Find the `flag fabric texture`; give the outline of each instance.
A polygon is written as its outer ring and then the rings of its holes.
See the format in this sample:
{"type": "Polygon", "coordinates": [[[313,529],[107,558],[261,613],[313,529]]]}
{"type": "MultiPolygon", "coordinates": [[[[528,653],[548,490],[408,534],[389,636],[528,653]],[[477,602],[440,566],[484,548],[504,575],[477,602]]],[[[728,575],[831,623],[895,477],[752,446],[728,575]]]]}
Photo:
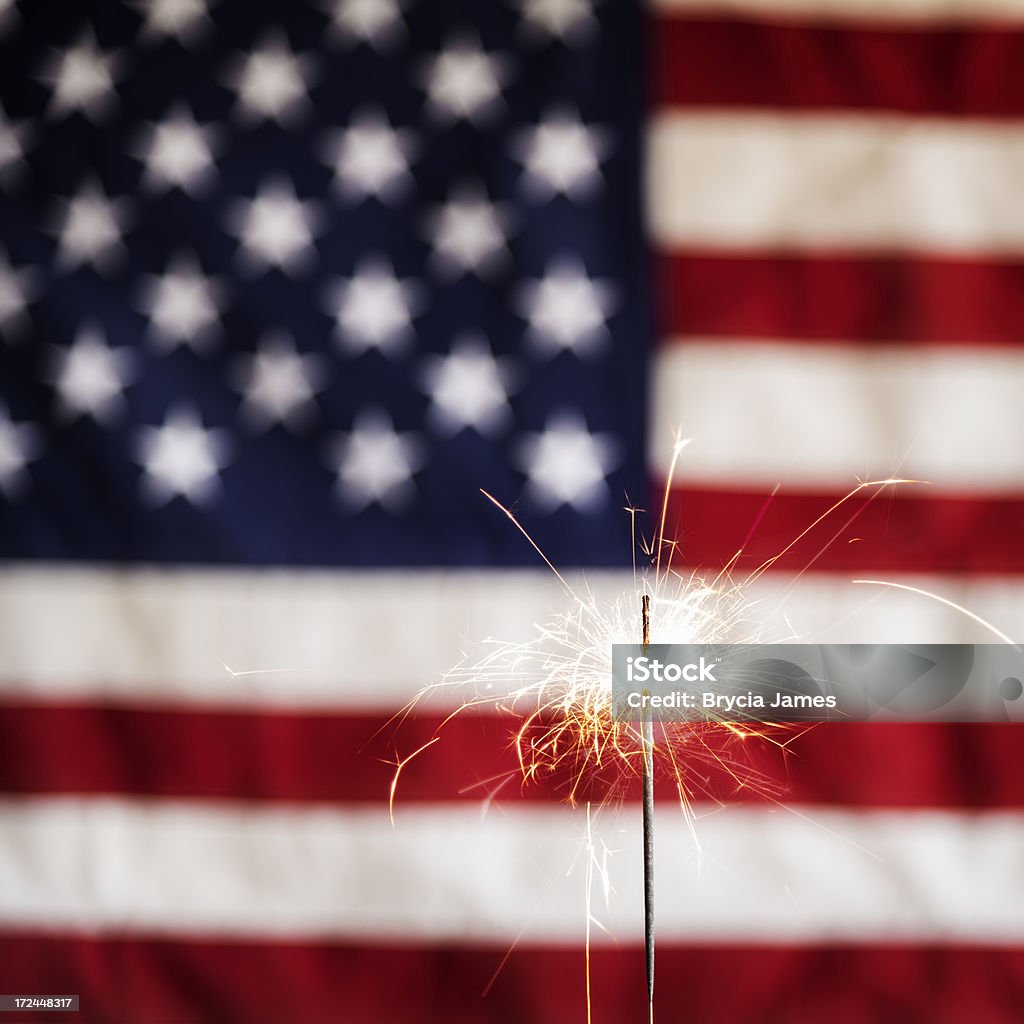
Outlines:
{"type": "MultiPolygon", "coordinates": [[[[570,806],[558,776],[521,785],[507,716],[430,701],[399,722],[408,700],[488,637],[521,641],[567,599],[536,550],[480,489],[509,506],[554,566],[604,596],[632,582],[629,505],[658,510],[678,436],[690,438],[666,496],[679,567],[746,578],[759,615],[816,642],[971,642],[1018,634],[1024,613],[1024,403],[1021,168],[1024,163],[1023,6],[1010,0],[536,0],[325,0],[323,4],[180,0],[78,4],[0,0],[0,995],[79,994],[83,1022],[539,1022],[589,1019],[612,1022],[646,1019],[638,785],[618,789],[616,806],[570,806]]],[[[743,756],[758,786],[697,766],[693,820],[659,790],[657,1019],[778,1024],[1019,1021],[1024,1000],[1024,789],[1012,686],[1004,724],[828,725],[743,756]]]]}

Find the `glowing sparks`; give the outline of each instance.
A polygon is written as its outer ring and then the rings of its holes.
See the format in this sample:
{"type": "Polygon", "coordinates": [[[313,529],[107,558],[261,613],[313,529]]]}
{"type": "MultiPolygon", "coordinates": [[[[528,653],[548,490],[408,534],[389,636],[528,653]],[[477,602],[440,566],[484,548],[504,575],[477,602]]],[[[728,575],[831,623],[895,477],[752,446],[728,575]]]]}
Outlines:
{"type": "MultiPolygon", "coordinates": [[[[483,659],[454,669],[434,690],[450,687],[457,694],[472,690],[462,707],[489,706],[512,715],[518,723],[513,742],[524,783],[551,774],[569,774],[568,800],[574,801],[580,785],[604,768],[623,769],[630,775],[640,774],[641,733],[638,724],[616,720],[612,714],[611,671],[612,644],[636,642],[640,597],[632,590],[605,607],[588,594],[575,596],[575,607],[536,629],[535,637],[520,643],[491,642],[483,659]]],[[[658,587],[653,580],[637,582],[641,595],[647,586],[652,608],[651,642],[724,642],[753,638],[746,609],[738,590],[717,590],[696,579],[671,578],[658,587]]],[[[660,747],[679,775],[680,793],[684,793],[682,750],[669,755],[666,744],[690,742],[700,734],[700,725],[663,723],[660,747]]]]}
{"type": "MultiPolygon", "coordinates": [[[[698,849],[692,803],[697,797],[715,800],[753,790],[773,800],[781,796],[779,781],[761,773],[742,749],[755,738],[785,754],[803,730],[796,726],[708,717],[703,720],[652,722],[650,716],[631,723],[613,715],[612,662],[614,644],[650,644],[762,644],[800,639],[787,625],[785,636],[770,628],[768,615],[747,597],[747,587],[813,535],[818,549],[782,592],[780,602],[823,552],[839,541],[871,501],[895,487],[925,482],[895,477],[862,481],[739,581],[732,576],[779,487],[772,491],[733,557],[718,571],[707,576],[674,567],[679,546],[674,527],[666,537],[676,465],[688,442],[677,435],[653,539],[645,540],[637,531],[639,508],[626,505],[632,537],[633,581],[614,599],[597,599],[586,583],[573,587],[508,508],[487,492],[482,492],[516,527],[571,598],[566,609],[534,628],[533,636],[519,641],[487,640],[480,657],[470,656],[419,695],[405,714],[422,698],[441,698],[452,710],[432,739],[396,763],[388,805],[392,813],[400,774],[410,761],[439,741],[444,725],[465,710],[489,710],[509,715],[520,784],[554,779],[569,804],[586,801],[586,853],[585,986],[587,1022],[591,1020],[591,927],[603,928],[591,910],[595,876],[602,878],[608,901],[607,848],[602,862],[595,849],[591,821],[591,793],[596,795],[595,813],[637,779],[643,779],[645,826],[645,901],[650,1018],[653,1022],[653,887],[648,883],[653,869],[653,790],[655,776],[673,785],[698,849]],[[720,791],[723,779],[730,793],[720,791]]],[[[852,581],[903,590],[947,604],[1011,644],[1010,638],[963,606],[918,588],[879,580],[852,581]]],[[[498,790],[517,776],[513,771],[501,778],[498,790]]],[[[852,536],[847,543],[863,542],[863,536],[852,536]]]]}
{"type": "Polygon", "coordinates": [[[421,753],[440,740],[440,736],[434,736],[433,738],[402,759],[396,764],[390,788],[388,805],[390,822],[394,826],[394,816],[393,812],[395,796],[401,774],[406,765],[421,753]]]}
{"type": "MultiPolygon", "coordinates": [[[[669,529],[670,499],[678,463],[689,441],[677,434],[653,537],[646,539],[637,532],[639,508],[626,506],[632,533],[633,581],[616,599],[598,600],[585,583],[578,588],[571,585],[515,516],[490,493],[482,492],[512,523],[555,576],[570,599],[568,608],[534,629],[532,637],[519,641],[486,640],[481,657],[469,658],[416,698],[442,697],[454,710],[445,721],[471,708],[509,714],[514,724],[512,741],[523,785],[551,777],[563,785],[566,801],[574,804],[594,782],[601,782],[601,801],[622,792],[622,783],[641,777],[645,742],[641,723],[617,720],[612,714],[612,645],[637,642],[641,602],[649,609],[650,643],[705,644],[785,642],[798,637],[768,632],[764,612],[746,597],[746,588],[827,521],[837,519],[835,535],[825,539],[819,551],[834,543],[864,510],[860,504],[846,515],[846,508],[860,494],[869,502],[891,487],[919,482],[896,477],[863,481],[813,521],[784,547],[738,582],[732,578],[749,536],[721,571],[708,576],[681,571],[674,566],[679,545],[669,529]]],[[[685,812],[696,795],[712,797],[709,776],[725,777],[735,792],[755,788],[770,795],[773,787],[743,756],[734,756],[740,742],[759,736],[784,752],[794,735],[772,724],[709,719],[702,721],[655,723],[652,750],[655,774],[670,778],[685,812]]],[[[426,746],[398,763],[402,768],[426,746]]]]}
{"type": "MultiPolygon", "coordinates": [[[[465,710],[487,709],[508,714],[515,724],[513,742],[522,786],[546,777],[559,782],[570,805],[586,796],[588,862],[586,876],[585,977],[587,1020],[591,1019],[591,925],[599,926],[590,908],[595,871],[605,874],[596,859],[591,829],[591,785],[597,782],[598,807],[621,791],[621,784],[642,778],[644,820],[645,936],[650,1017],[653,1022],[653,793],[656,774],[672,783],[693,833],[692,800],[698,796],[717,799],[711,777],[727,780],[732,795],[753,788],[772,798],[774,786],[748,759],[734,754],[749,738],[760,738],[785,753],[797,730],[769,723],[735,722],[709,716],[705,720],[653,722],[649,715],[633,723],[613,715],[612,658],[615,644],[635,644],[640,633],[643,644],[752,644],[793,640],[794,636],[769,635],[765,615],[746,597],[746,588],[827,520],[837,515],[844,520],[820,550],[835,542],[864,509],[845,515],[847,502],[867,490],[868,502],[891,486],[915,482],[894,478],[862,482],[810,524],[784,548],[737,583],[731,575],[775,493],[771,495],[734,557],[713,577],[681,571],[674,566],[679,541],[666,534],[674,476],[687,440],[677,435],[653,539],[645,540],[637,534],[638,509],[628,504],[633,556],[633,583],[613,600],[598,600],[585,583],[578,590],[568,582],[511,511],[485,490],[482,494],[504,514],[543,560],[571,599],[568,609],[535,628],[533,636],[518,642],[487,640],[482,657],[468,658],[416,698],[443,696],[455,709],[440,727],[465,710]]],[[[428,742],[396,764],[388,802],[392,815],[399,776],[408,763],[439,740],[439,732],[428,742]]]]}
{"type": "MultiPolygon", "coordinates": [[[[635,536],[637,508],[627,508],[634,531],[634,556],[638,549],[648,564],[647,572],[635,567],[632,585],[611,602],[598,600],[586,586],[576,590],[555,567],[510,510],[487,492],[482,493],[512,521],[572,598],[568,609],[535,628],[534,636],[520,642],[486,641],[482,657],[459,664],[419,697],[446,695],[457,709],[448,719],[466,710],[487,708],[510,715],[516,724],[512,740],[523,785],[549,776],[564,784],[566,801],[574,804],[584,788],[599,777],[605,784],[604,799],[619,791],[622,781],[641,776],[645,743],[641,723],[622,721],[612,715],[612,645],[637,642],[641,606],[648,610],[644,639],[651,643],[754,643],[767,641],[759,616],[726,570],[710,581],[696,574],[683,574],[673,566],[677,543],[665,536],[674,461],[653,542],[635,536]]],[[[709,762],[725,770],[737,790],[759,784],[755,772],[743,770],[724,752],[722,740],[744,739],[756,733],[752,723],[712,722],[658,723],[650,752],[659,773],[668,773],[685,810],[695,792],[704,790],[709,762]]],[[[677,438],[676,459],[688,442],[677,438]]],[[[774,727],[763,727],[760,732],[769,737],[774,727]]],[[[420,750],[401,761],[403,768],[420,750]]]]}

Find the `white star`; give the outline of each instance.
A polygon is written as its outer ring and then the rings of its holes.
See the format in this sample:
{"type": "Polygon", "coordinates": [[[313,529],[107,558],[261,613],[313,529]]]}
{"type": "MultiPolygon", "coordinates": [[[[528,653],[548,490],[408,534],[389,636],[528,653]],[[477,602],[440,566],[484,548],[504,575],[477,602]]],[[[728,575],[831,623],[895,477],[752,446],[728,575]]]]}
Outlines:
{"type": "Polygon", "coordinates": [[[212,160],[220,147],[218,135],[213,126],[199,124],[188,110],[179,107],[162,121],[145,125],[134,150],[136,156],[145,166],[142,181],[145,186],[155,191],[161,191],[177,187],[187,193],[194,194],[210,184],[217,174],[212,160]]]}
{"type": "Polygon", "coordinates": [[[164,38],[176,39],[184,46],[188,47],[208,31],[212,24],[208,11],[210,6],[206,0],[137,0],[133,5],[145,19],[140,35],[144,41],[156,41],[164,38]]]}
{"type": "Polygon", "coordinates": [[[226,430],[205,429],[199,416],[189,407],[180,406],[168,412],[161,427],[145,426],[138,432],[136,460],[143,466],[142,491],[144,497],[158,507],[180,495],[191,504],[198,505],[211,500],[220,488],[219,470],[227,465],[230,446],[226,430]]]}
{"type": "Polygon", "coordinates": [[[65,208],[58,227],[59,249],[56,262],[59,270],[70,270],[84,264],[90,264],[103,273],[118,260],[123,250],[121,237],[127,226],[129,205],[127,199],[111,199],[94,180],[85,180],[77,195],[63,201],[65,208]]]}
{"type": "Polygon", "coordinates": [[[364,41],[377,50],[383,49],[404,33],[404,23],[401,16],[402,4],[395,0],[328,0],[323,6],[331,19],[331,34],[348,41],[360,42],[364,41]]]}
{"type": "Polygon", "coordinates": [[[264,183],[253,200],[237,200],[228,213],[227,226],[240,242],[239,257],[252,273],[276,267],[288,274],[297,273],[310,263],[315,254],[314,239],[320,232],[322,221],[319,204],[312,201],[299,201],[291,181],[276,179],[264,183]]]}
{"type": "Polygon", "coordinates": [[[516,461],[527,475],[527,493],[543,509],[550,512],[568,504],[578,511],[589,512],[596,510],[607,498],[606,474],[621,462],[619,443],[611,434],[593,434],[588,431],[585,420],[577,413],[562,413],[551,418],[543,432],[524,435],[515,452],[516,461]]]}
{"type": "Polygon", "coordinates": [[[351,432],[336,438],[329,453],[330,464],[338,475],[337,488],[340,498],[355,512],[377,503],[390,512],[398,512],[411,503],[416,495],[412,477],[426,462],[424,445],[414,433],[397,433],[389,416],[381,410],[368,410],[357,416],[351,432]]]}
{"type": "Polygon", "coordinates": [[[27,475],[24,470],[27,463],[38,457],[42,450],[42,442],[40,432],[34,425],[24,422],[14,422],[10,417],[5,405],[0,402],[0,493],[4,494],[8,500],[13,500],[21,494],[27,484],[27,475]]]}
{"type": "Polygon", "coordinates": [[[312,57],[295,54],[283,34],[277,33],[267,37],[262,45],[247,55],[238,55],[226,76],[227,83],[238,94],[238,111],[247,121],[272,120],[283,126],[293,121],[309,108],[308,89],[315,77],[312,57]]]}
{"type": "Polygon", "coordinates": [[[64,418],[72,420],[82,415],[89,415],[99,422],[108,421],[126,407],[123,391],[134,374],[132,354],[127,348],[112,349],[107,343],[101,331],[93,327],[83,327],[78,333],[73,344],[68,349],[56,348],[53,380],[59,399],[59,412],[64,418]]]}
{"type": "Polygon", "coordinates": [[[426,88],[428,106],[444,120],[465,119],[474,122],[481,120],[500,102],[501,88],[510,78],[510,62],[502,55],[484,51],[479,42],[464,39],[451,41],[442,51],[428,61],[421,75],[421,80],[426,88]]]}
{"type": "Polygon", "coordinates": [[[523,26],[533,35],[553,39],[582,38],[592,30],[596,22],[590,0],[519,0],[524,21],[523,26]]]}
{"type": "Polygon", "coordinates": [[[472,428],[482,435],[490,435],[509,425],[512,420],[508,397],[516,379],[507,359],[496,359],[483,339],[472,337],[455,341],[448,356],[431,355],[425,359],[421,376],[424,391],[432,397],[427,416],[439,433],[452,436],[465,428],[472,428]]]}
{"type": "Polygon", "coordinates": [[[139,309],[151,320],[151,333],[160,349],[170,350],[184,344],[199,354],[207,351],[219,332],[219,317],[223,307],[224,289],[217,279],[205,276],[194,257],[182,254],[171,260],[164,274],[145,277],[140,288],[139,309]]]}
{"type": "Polygon", "coordinates": [[[0,104],[0,183],[9,184],[24,167],[24,154],[28,143],[29,133],[27,122],[13,122],[8,117],[0,104]]]}
{"type": "Polygon", "coordinates": [[[519,291],[517,310],[529,324],[529,335],[540,353],[551,356],[568,349],[583,358],[598,354],[610,339],[605,321],[617,305],[615,289],[609,281],[591,279],[577,260],[563,259],[550,265],[543,278],[526,282],[519,291]]]}
{"type": "Polygon", "coordinates": [[[427,227],[432,243],[434,260],[445,274],[456,278],[471,272],[481,274],[500,261],[506,253],[504,229],[509,219],[504,207],[490,203],[479,189],[463,188],[455,190],[448,202],[432,211],[428,216],[427,227]]]}
{"type": "Polygon", "coordinates": [[[0,247],[0,332],[8,339],[14,338],[24,325],[26,307],[39,293],[38,273],[34,268],[28,267],[17,269],[10,263],[6,250],[0,247]]]}
{"type": "Polygon", "coordinates": [[[418,149],[413,134],[409,129],[394,129],[386,117],[380,113],[364,111],[354,115],[348,127],[329,133],[321,150],[321,159],[334,170],[336,187],[347,198],[358,200],[375,195],[385,202],[393,201],[406,191],[411,183],[409,164],[418,149]]]}
{"type": "Polygon", "coordinates": [[[114,85],[123,62],[118,52],[100,50],[93,32],[86,31],[81,34],[77,42],[63,51],[54,52],[45,61],[39,79],[51,87],[52,94],[48,111],[51,116],[62,117],[78,109],[90,120],[95,120],[111,107],[115,98],[114,85]]]}
{"type": "Polygon", "coordinates": [[[585,198],[598,190],[603,183],[600,167],[601,161],[611,150],[610,134],[603,128],[583,124],[578,115],[558,110],[546,116],[535,126],[517,134],[512,145],[513,156],[524,165],[523,184],[537,200],[546,200],[563,193],[573,199],[585,198]]]}
{"type": "Polygon", "coordinates": [[[232,368],[232,384],[244,395],[242,412],[254,430],[263,431],[280,422],[290,430],[302,429],[312,418],[315,410],[315,394],[325,388],[330,375],[325,361],[316,354],[300,354],[291,340],[281,334],[265,338],[256,353],[240,357],[232,368]]]}
{"type": "Polygon", "coordinates": [[[411,280],[397,278],[391,264],[381,260],[368,260],[350,278],[336,280],[327,293],[327,309],[337,322],[335,332],[342,347],[353,354],[359,354],[371,348],[379,349],[386,356],[393,357],[401,353],[412,337],[412,320],[422,308],[421,292],[411,280]]]}

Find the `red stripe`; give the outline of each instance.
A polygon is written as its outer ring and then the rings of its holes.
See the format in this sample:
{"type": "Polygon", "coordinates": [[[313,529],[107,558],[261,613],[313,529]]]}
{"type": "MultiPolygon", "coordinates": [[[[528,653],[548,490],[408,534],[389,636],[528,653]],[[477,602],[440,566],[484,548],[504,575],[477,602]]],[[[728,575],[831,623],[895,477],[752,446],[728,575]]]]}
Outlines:
{"type": "MultiPolygon", "coordinates": [[[[924,485],[874,496],[868,491],[849,500],[772,565],[775,569],[799,572],[806,569],[861,574],[868,572],[922,572],[950,574],[1003,574],[1024,572],[1024,498],[990,499],[940,496],[924,485]]],[[[743,545],[736,567],[741,576],[779,554],[811,524],[844,496],[840,494],[779,493],[773,496],[766,490],[731,490],[688,486],[675,488],[670,496],[668,521],[675,530],[688,565],[718,568],[729,563],[743,545]]]]}
{"type": "Polygon", "coordinates": [[[651,95],[656,104],[697,107],[781,108],[804,111],[845,109],[1005,118],[1024,115],[1024,90],[1015,87],[1015,70],[1024,64],[1024,34],[1018,31],[981,28],[895,30],[863,27],[697,18],[656,20],[652,32],[654,80],[651,95]]]}
{"type": "MultiPolygon", "coordinates": [[[[0,712],[0,792],[15,794],[108,794],[263,801],[386,803],[393,769],[386,761],[411,752],[438,733],[440,719],[432,716],[412,717],[397,732],[380,717],[153,710],[120,707],[7,705],[0,712]]],[[[770,742],[729,740],[716,731],[706,745],[691,741],[689,782],[695,798],[735,801],[777,799],[789,802],[864,807],[1024,807],[1024,773],[1015,770],[1022,733],[1012,724],[835,724],[774,736],[787,744],[784,752],[770,742]],[[738,790],[730,771],[751,782],[749,788],[738,790]],[[729,772],[715,758],[728,762],[729,772]]],[[[565,799],[568,773],[522,786],[509,745],[510,721],[498,716],[466,716],[451,721],[440,733],[442,739],[409,764],[400,779],[397,805],[442,801],[480,801],[493,794],[500,801],[565,799]]],[[[581,799],[607,795],[634,800],[639,796],[637,781],[609,773],[578,792],[581,799]]]]}
{"type": "MultiPolygon", "coordinates": [[[[585,1019],[584,958],[581,949],[514,949],[502,967],[505,950],[455,947],[426,949],[75,937],[10,932],[0,938],[0,979],[6,993],[78,993],[82,1007],[80,1015],[33,1013],[30,1020],[92,1024],[181,1024],[186,1021],[327,1024],[406,1024],[410,1022],[559,1024],[585,1019]],[[497,977],[487,996],[481,995],[496,971],[497,977]]],[[[769,1024],[893,1024],[918,1020],[930,1024],[1006,1024],[1019,1019],[1024,999],[1024,958],[1015,950],[954,947],[662,947],[658,949],[657,1019],[722,1024],[748,1021],[769,1024]]],[[[647,1020],[642,949],[630,947],[594,951],[591,964],[593,1024],[647,1020]]]]}
{"type": "Polygon", "coordinates": [[[755,254],[722,256],[711,252],[683,252],[665,255],[656,262],[659,327],[663,335],[719,336],[800,340],[825,339],[896,342],[1020,344],[1024,338],[1024,264],[924,258],[852,257],[826,251],[808,257],[755,254]]]}

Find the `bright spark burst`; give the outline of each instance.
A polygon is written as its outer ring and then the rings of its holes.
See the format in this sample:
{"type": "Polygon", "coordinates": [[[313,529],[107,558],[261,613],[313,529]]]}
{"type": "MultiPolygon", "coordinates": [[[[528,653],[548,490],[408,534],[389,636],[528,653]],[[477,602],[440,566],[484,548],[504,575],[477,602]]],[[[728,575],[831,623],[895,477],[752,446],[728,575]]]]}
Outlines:
{"type": "MultiPolygon", "coordinates": [[[[640,642],[641,596],[650,596],[651,643],[696,644],[789,642],[799,637],[768,634],[764,612],[746,597],[746,587],[819,525],[866,488],[878,492],[891,485],[915,482],[896,478],[863,482],[819,517],[779,553],[737,583],[731,576],[743,548],[713,577],[681,572],[674,565],[678,542],[665,534],[675,467],[688,441],[677,438],[654,538],[645,541],[637,532],[637,508],[627,507],[633,535],[634,568],[632,585],[611,601],[597,599],[588,586],[573,588],[509,510],[485,491],[484,495],[504,512],[562,584],[571,601],[568,609],[536,627],[533,636],[523,641],[486,641],[482,657],[464,662],[420,693],[405,713],[425,698],[446,695],[457,707],[444,722],[465,711],[487,709],[510,715],[515,723],[513,741],[523,785],[548,777],[564,782],[566,799],[573,804],[592,780],[607,779],[606,799],[622,788],[620,784],[641,774],[642,737],[639,723],[616,720],[612,712],[612,645],[640,642]]],[[[670,776],[685,811],[696,794],[708,796],[708,775],[725,773],[736,791],[758,789],[771,796],[776,786],[744,759],[733,755],[734,742],[759,737],[784,752],[795,735],[791,726],[709,719],[704,721],[658,723],[653,746],[657,774],[670,776]]],[[[430,743],[398,762],[390,796],[393,808],[399,772],[430,743]]],[[[844,530],[859,512],[841,525],[844,530]]]]}
{"type": "MultiPolygon", "coordinates": [[[[388,800],[392,821],[399,777],[410,762],[438,741],[445,724],[462,712],[483,708],[508,714],[516,724],[512,741],[523,786],[548,776],[564,783],[566,800],[573,805],[587,791],[585,966],[587,1021],[591,1019],[591,927],[603,927],[592,912],[592,891],[596,874],[608,894],[607,849],[601,857],[592,842],[590,784],[598,780],[598,807],[611,800],[622,784],[642,776],[644,756],[651,756],[654,771],[645,777],[645,786],[653,786],[655,774],[671,780],[696,843],[693,801],[697,796],[718,800],[711,776],[728,779],[733,793],[755,791],[779,803],[779,782],[758,770],[750,758],[736,756],[735,747],[752,738],[775,747],[783,756],[802,731],[792,725],[733,721],[709,716],[704,720],[659,722],[645,740],[644,723],[619,720],[613,715],[612,654],[614,644],[705,644],[786,642],[799,639],[798,634],[771,635],[764,610],[747,597],[747,587],[832,516],[842,520],[833,536],[826,538],[819,552],[835,542],[864,509],[844,515],[846,504],[867,489],[869,502],[891,486],[920,482],[896,478],[861,482],[743,580],[736,582],[732,574],[761,517],[752,524],[749,533],[726,566],[712,576],[682,572],[673,566],[679,542],[665,535],[676,464],[688,442],[677,436],[654,539],[645,541],[637,532],[637,507],[626,507],[632,532],[633,584],[612,600],[599,600],[585,583],[580,590],[571,586],[510,510],[487,492],[481,492],[508,517],[556,577],[572,600],[567,610],[535,628],[534,635],[522,642],[487,640],[483,656],[465,661],[419,694],[400,717],[410,713],[422,699],[445,694],[455,706],[432,739],[396,763],[388,800]],[[649,602],[649,635],[642,635],[641,607],[645,597],[649,602]]],[[[650,1015],[653,1022],[654,1004],[649,975],[650,1015]]]]}
{"type": "MultiPolygon", "coordinates": [[[[754,642],[762,639],[757,620],[740,587],[681,575],[670,569],[662,574],[638,577],[635,586],[606,604],[597,600],[591,592],[573,593],[573,606],[537,628],[533,637],[523,642],[488,642],[486,654],[478,661],[455,668],[434,689],[450,686],[463,693],[468,686],[476,691],[459,709],[487,707],[509,714],[519,723],[514,735],[514,744],[524,784],[546,776],[569,777],[567,800],[574,802],[581,785],[610,767],[612,775],[639,776],[641,737],[639,724],[617,720],[612,713],[612,645],[640,642],[640,597],[646,593],[651,597],[651,643],[699,643],[754,642]]],[[[702,723],[662,723],[654,748],[661,762],[671,768],[681,796],[688,795],[687,760],[700,750],[710,751],[702,723]]],[[[750,728],[732,723],[713,723],[742,738],[750,728]]]]}

